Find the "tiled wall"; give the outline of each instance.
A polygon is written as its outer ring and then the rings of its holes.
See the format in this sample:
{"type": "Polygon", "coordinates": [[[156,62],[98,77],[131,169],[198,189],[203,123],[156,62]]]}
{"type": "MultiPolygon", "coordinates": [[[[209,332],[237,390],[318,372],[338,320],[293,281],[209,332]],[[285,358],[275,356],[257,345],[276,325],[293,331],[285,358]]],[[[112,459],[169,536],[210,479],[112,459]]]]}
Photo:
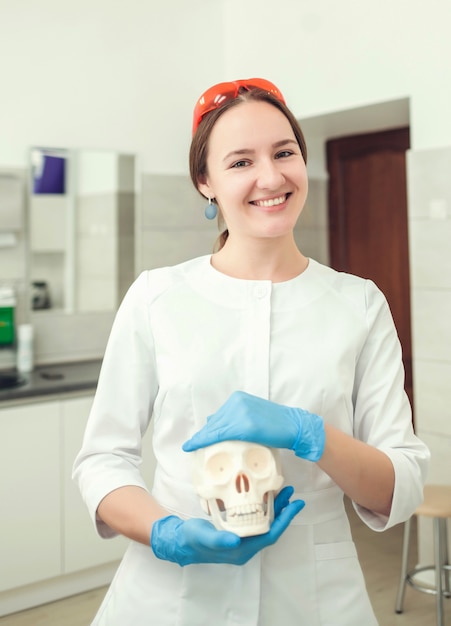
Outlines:
{"type": "Polygon", "coordinates": [[[135,194],[131,192],[113,192],[109,193],[84,195],[77,198],[76,273],[76,308],[80,311],[99,311],[116,308],[134,277],[134,246],[135,194]]]}
{"type": "Polygon", "coordinates": [[[321,179],[310,179],[309,184],[309,190],[307,200],[295,230],[295,239],[300,249],[306,256],[311,257],[319,262],[327,265],[329,261],[328,232],[327,195],[327,180],[321,179]]]}
{"type": "Polygon", "coordinates": [[[80,172],[79,191],[76,197],[76,217],[77,229],[75,258],[76,262],[76,310],[81,311],[101,311],[107,309],[115,309],[123,297],[134,276],[135,183],[135,156],[122,154],[83,151],[78,158],[84,159],[85,168],[80,172]],[[103,180],[86,180],[92,175],[91,171],[102,167],[103,180]]]}
{"type": "Polygon", "coordinates": [[[102,358],[114,317],[114,311],[75,313],[68,314],[61,311],[38,311],[32,314],[32,322],[34,329],[34,348],[35,362],[42,364],[97,359],[102,358]]]}
{"type": "Polygon", "coordinates": [[[137,273],[143,270],[178,263],[193,257],[211,252],[218,233],[216,220],[207,220],[204,215],[206,201],[194,188],[188,176],[178,175],[159,175],[147,174],[142,176],[141,201],[141,212],[137,220],[137,248],[136,269],[137,273]]]}
{"type": "Polygon", "coordinates": [[[77,218],[75,290],[77,309],[84,311],[96,311],[115,308],[117,301],[116,278],[115,267],[116,263],[117,213],[117,195],[115,191],[104,193],[79,195],[76,200],[76,212],[77,218]]]}
{"type": "MultiPolygon", "coordinates": [[[[412,330],[415,415],[417,432],[430,448],[432,456],[428,483],[451,484],[451,267],[451,148],[408,152],[407,162],[408,174],[412,330]]],[[[433,563],[431,520],[421,517],[419,539],[420,563],[425,564],[433,563]]]]}

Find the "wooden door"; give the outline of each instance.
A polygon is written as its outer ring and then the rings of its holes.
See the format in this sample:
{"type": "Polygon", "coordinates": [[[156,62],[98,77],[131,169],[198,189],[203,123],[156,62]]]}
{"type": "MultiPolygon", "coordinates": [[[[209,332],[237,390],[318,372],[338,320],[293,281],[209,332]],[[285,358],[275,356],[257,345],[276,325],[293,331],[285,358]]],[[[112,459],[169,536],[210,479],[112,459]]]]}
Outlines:
{"type": "Polygon", "coordinates": [[[406,175],[405,154],[410,145],[409,128],[402,128],[393,130],[334,139],[327,142],[327,159],[329,175],[329,223],[330,264],[333,268],[372,279],[384,293],[389,303],[402,345],[406,380],[405,388],[413,407],[410,300],[406,175]]]}

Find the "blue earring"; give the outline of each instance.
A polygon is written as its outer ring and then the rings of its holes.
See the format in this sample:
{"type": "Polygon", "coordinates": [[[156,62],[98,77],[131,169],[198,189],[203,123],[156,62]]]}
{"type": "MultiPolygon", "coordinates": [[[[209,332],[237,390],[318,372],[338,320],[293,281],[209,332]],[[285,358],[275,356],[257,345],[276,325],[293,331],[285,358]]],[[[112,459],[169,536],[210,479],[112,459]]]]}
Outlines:
{"type": "Polygon", "coordinates": [[[213,202],[212,201],[210,197],[208,199],[208,204],[206,208],[205,209],[205,217],[210,220],[214,220],[217,215],[217,205],[213,202]]]}

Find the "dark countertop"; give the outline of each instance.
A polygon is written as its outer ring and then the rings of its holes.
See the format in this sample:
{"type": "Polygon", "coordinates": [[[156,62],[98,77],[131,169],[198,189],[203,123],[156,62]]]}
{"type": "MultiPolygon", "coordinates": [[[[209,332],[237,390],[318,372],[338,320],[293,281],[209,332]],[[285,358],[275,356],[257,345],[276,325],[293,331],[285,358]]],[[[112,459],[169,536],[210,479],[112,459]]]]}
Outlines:
{"type": "MultiPolygon", "coordinates": [[[[23,380],[22,384],[13,387],[5,388],[0,385],[0,409],[3,402],[23,400],[29,402],[42,396],[65,394],[80,391],[95,391],[101,366],[101,360],[94,360],[47,365],[39,365],[29,374],[20,375],[23,380]]],[[[2,375],[18,375],[14,370],[1,370],[0,375],[0,382],[2,375]]]]}

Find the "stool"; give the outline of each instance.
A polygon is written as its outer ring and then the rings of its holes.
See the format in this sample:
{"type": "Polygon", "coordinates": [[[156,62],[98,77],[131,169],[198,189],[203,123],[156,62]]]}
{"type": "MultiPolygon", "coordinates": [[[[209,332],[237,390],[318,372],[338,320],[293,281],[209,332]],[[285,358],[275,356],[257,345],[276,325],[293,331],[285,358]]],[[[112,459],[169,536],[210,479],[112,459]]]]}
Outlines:
{"type": "Polygon", "coordinates": [[[415,589],[422,592],[436,595],[436,626],[444,626],[443,599],[451,597],[449,575],[451,568],[448,558],[447,523],[447,518],[451,518],[451,485],[426,485],[424,489],[424,501],[416,510],[414,515],[433,518],[434,565],[419,567],[407,571],[409,551],[411,524],[411,518],[405,522],[402,555],[401,573],[396,605],[396,613],[402,613],[405,590],[407,583],[415,589]],[[415,581],[415,576],[419,573],[428,570],[435,570],[435,587],[428,587],[415,581]]]}

